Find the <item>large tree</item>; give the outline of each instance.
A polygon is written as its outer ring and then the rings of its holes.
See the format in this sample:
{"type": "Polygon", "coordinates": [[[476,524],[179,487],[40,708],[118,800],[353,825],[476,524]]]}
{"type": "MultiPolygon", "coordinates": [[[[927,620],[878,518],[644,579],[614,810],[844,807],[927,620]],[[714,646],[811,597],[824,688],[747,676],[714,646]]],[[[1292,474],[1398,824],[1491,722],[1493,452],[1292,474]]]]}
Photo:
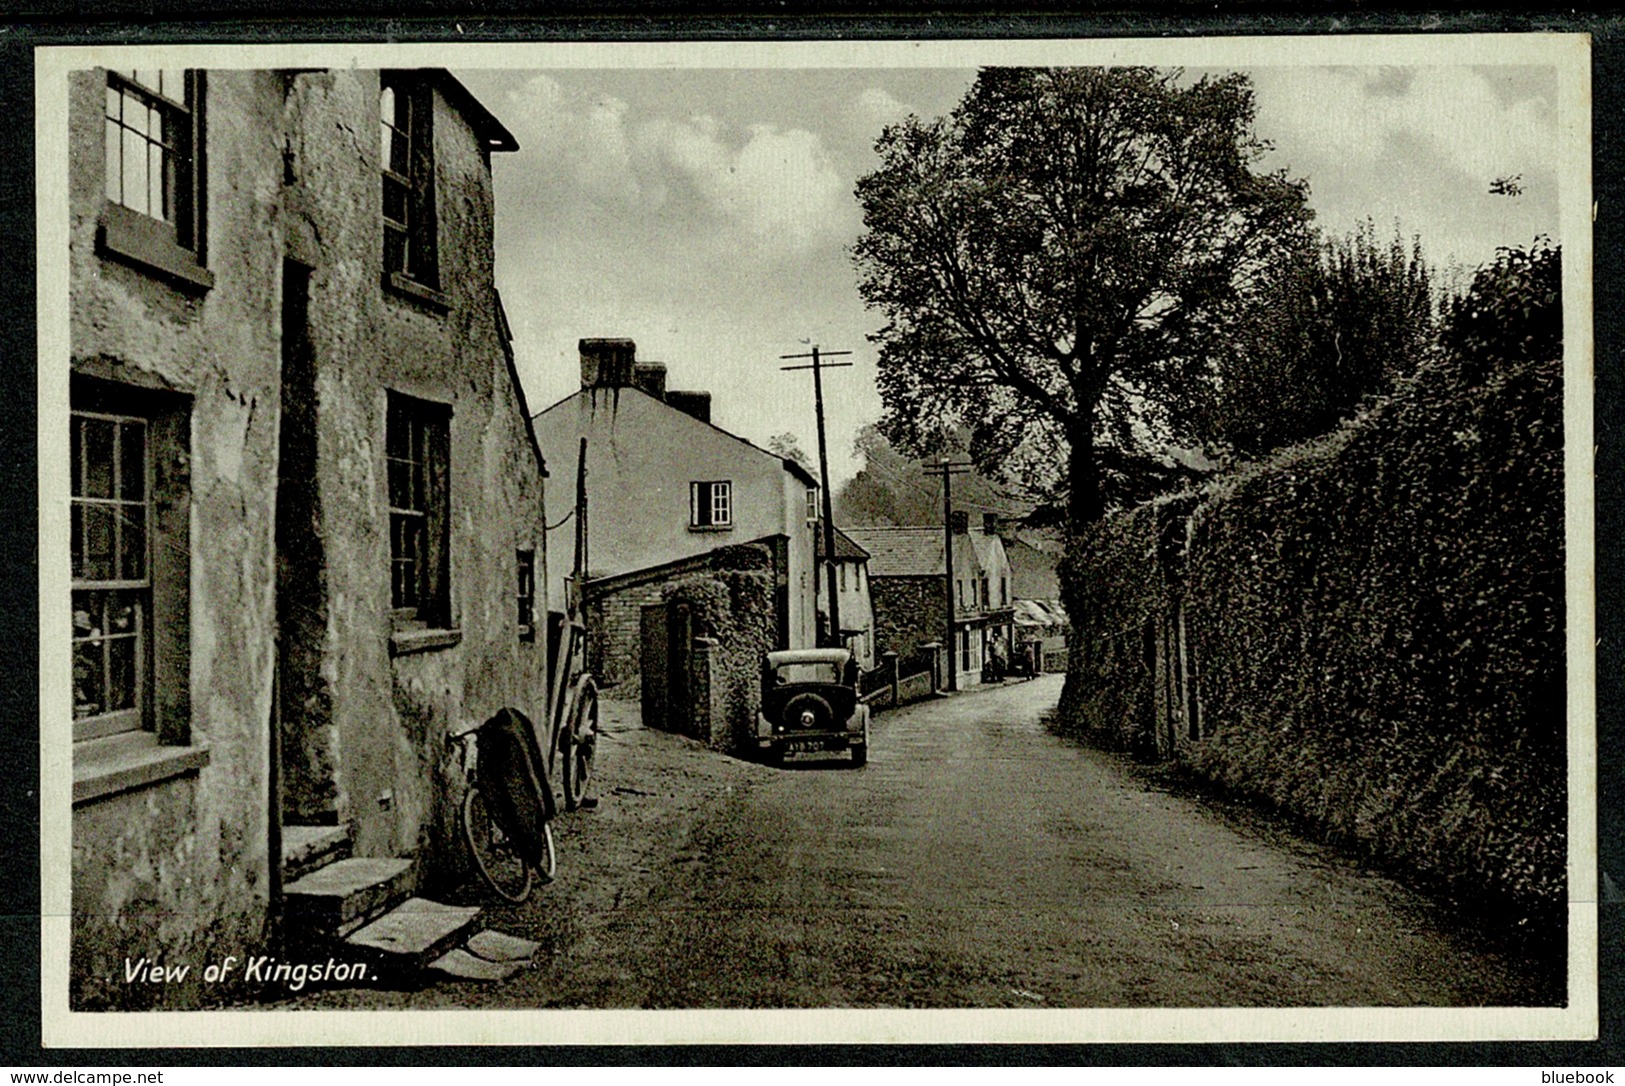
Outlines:
{"type": "Polygon", "coordinates": [[[1213,406],[1205,436],[1212,447],[1244,457],[1258,458],[1278,447],[1324,434],[1349,416],[1366,398],[1389,391],[1396,379],[1409,374],[1437,352],[1437,334],[1431,276],[1416,238],[1408,244],[1397,234],[1387,243],[1380,242],[1369,220],[1350,235],[1308,248],[1277,266],[1218,347],[1219,379],[1213,389],[1213,406]]]}
{"type": "Polygon", "coordinates": [[[1279,263],[1304,247],[1309,218],[1303,184],[1256,168],[1267,147],[1253,134],[1254,100],[1246,75],[1189,79],[1181,72],[1140,68],[1020,69],[986,68],[952,114],[929,122],[913,117],[885,129],[876,144],[881,166],[857,183],[866,228],[854,251],[863,299],[887,322],[876,335],[886,435],[911,455],[930,451],[946,426],[969,429],[971,456],[983,469],[1059,502],[1074,529],[1087,525],[1148,476],[1171,468],[1170,449],[1196,445],[1218,367],[1214,345],[1279,263]]]}

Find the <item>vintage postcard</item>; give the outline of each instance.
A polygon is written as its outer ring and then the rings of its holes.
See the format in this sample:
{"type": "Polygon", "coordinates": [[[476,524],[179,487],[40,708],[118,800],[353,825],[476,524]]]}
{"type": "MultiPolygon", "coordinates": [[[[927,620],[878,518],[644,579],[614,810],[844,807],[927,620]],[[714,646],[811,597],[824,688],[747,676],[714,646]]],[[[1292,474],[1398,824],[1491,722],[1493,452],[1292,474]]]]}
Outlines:
{"type": "Polygon", "coordinates": [[[1579,34],[1204,39],[61,47],[37,50],[43,1025],[48,1046],[1591,1039],[1597,1033],[1589,40],[1579,34]]]}

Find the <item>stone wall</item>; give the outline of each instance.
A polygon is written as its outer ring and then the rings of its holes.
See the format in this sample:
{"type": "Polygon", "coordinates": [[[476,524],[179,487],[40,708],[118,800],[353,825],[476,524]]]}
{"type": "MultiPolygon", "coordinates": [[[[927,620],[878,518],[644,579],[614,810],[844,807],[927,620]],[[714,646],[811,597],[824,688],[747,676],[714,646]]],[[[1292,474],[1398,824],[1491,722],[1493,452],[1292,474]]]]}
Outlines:
{"type": "Polygon", "coordinates": [[[641,666],[639,632],[643,607],[661,602],[666,580],[653,580],[640,584],[636,583],[590,598],[586,606],[587,646],[588,666],[603,689],[613,690],[616,698],[634,699],[641,690],[641,666]]]}
{"type": "MultiPolygon", "coordinates": [[[[588,584],[586,610],[588,666],[603,689],[614,688],[616,698],[636,699],[641,693],[641,625],[643,608],[667,599],[669,585],[707,571],[773,569],[776,540],[765,540],[721,548],[681,561],[588,584]]],[[[770,594],[767,608],[776,629],[778,621],[778,604],[770,594]]]]}

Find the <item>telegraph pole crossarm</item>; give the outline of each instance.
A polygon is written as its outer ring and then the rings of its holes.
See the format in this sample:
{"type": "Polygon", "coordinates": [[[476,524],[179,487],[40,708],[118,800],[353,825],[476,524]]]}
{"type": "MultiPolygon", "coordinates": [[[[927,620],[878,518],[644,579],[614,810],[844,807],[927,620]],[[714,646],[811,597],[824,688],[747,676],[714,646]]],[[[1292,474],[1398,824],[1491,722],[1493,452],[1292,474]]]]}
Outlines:
{"type": "Polygon", "coordinates": [[[851,355],[851,351],[821,351],[816,343],[808,353],[779,356],[784,360],[808,358],[811,364],[780,367],[783,371],[809,370],[813,371],[822,497],[823,543],[827,570],[829,614],[828,643],[837,647],[842,645],[837,584],[837,572],[824,409],[821,375],[823,368],[852,366],[851,362],[831,363],[823,360],[827,358],[851,355]]]}
{"type": "Polygon", "coordinates": [[[948,663],[948,679],[946,688],[951,691],[958,689],[957,648],[955,632],[955,605],[951,480],[954,475],[968,473],[972,466],[968,463],[956,463],[945,456],[936,467],[926,469],[926,474],[940,476],[942,481],[944,508],[944,577],[946,606],[945,627],[945,647],[948,663]]]}

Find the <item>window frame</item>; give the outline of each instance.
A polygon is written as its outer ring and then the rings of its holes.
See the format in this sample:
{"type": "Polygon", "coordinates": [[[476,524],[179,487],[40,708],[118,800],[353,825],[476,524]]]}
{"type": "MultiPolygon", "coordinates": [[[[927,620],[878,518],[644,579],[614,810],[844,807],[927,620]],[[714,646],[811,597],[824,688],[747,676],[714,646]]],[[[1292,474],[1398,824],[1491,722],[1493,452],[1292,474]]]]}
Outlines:
{"type": "MultiPolygon", "coordinates": [[[[139,728],[114,731],[99,727],[75,728],[75,803],[130,785],[119,774],[104,779],[100,771],[109,751],[168,747],[193,749],[191,714],[191,507],[190,451],[193,398],[184,393],[121,381],[100,373],[75,371],[70,376],[69,414],[62,421],[73,427],[73,416],[110,416],[138,420],[145,428],[143,479],[145,503],[144,545],[145,577],[144,643],[137,666],[142,671],[143,689],[139,728]]],[[[72,610],[75,592],[101,587],[87,578],[75,578],[70,567],[70,593],[62,604],[72,610]]],[[[71,453],[75,440],[71,431],[63,437],[71,453]]],[[[167,755],[151,765],[168,765],[167,755]]],[[[73,718],[71,702],[64,715],[73,718]]],[[[75,487],[70,477],[69,500],[75,487]]]]}
{"type": "Polygon", "coordinates": [[[387,70],[380,72],[379,97],[379,198],[381,254],[384,285],[417,301],[443,309],[447,302],[441,293],[434,155],[434,88],[427,74],[414,70],[387,70]],[[400,188],[404,220],[389,214],[391,186],[400,188]],[[393,255],[391,236],[400,237],[398,258],[393,255]],[[386,116],[386,103],[394,103],[395,116],[386,116]],[[401,161],[395,159],[396,138],[402,149],[401,161]],[[402,127],[400,114],[404,109],[406,122],[402,127]]]}
{"type": "Polygon", "coordinates": [[[80,528],[93,508],[110,509],[109,559],[113,576],[96,578],[81,576],[79,568],[69,568],[75,629],[72,649],[75,667],[73,722],[74,743],[123,733],[152,730],[152,578],[151,539],[153,479],[149,421],[143,416],[73,407],[70,411],[70,535],[70,566],[79,567],[83,561],[85,529],[80,528]],[[87,442],[82,437],[85,421],[112,425],[107,472],[109,496],[92,496],[80,491],[89,475],[87,442]],[[81,715],[78,697],[77,663],[80,646],[94,643],[100,646],[99,684],[102,690],[103,712],[81,715]],[[133,643],[129,680],[131,705],[109,710],[104,705],[112,682],[112,642],[127,640],[133,643]],[[139,576],[122,576],[128,555],[122,543],[127,526],[123,510],[131,505],[140,507],[139,576]],[[77,635],[80,602],[93,594],[107,596],[96,637],[77,635]],[[139,501],[128,500],[126,429],[140,431],[139,466],[140,482],[139,501]],[[123,596],[133,600],[130,633],[111,633],[106,628],[112,600],[123,596]]]}
{"type": "Polygon", "coordinates": [[[731,480],[701,480],[690,482],[690,515],[689,530],[694,531],[729,531],[734,525],[731,480]]]}
{"type": "Polygon", "coordinates": [[[516,548],[517,591],[516,595],[517,611],[516,617],[519,638],[523,641],[533,641],[535,637],[535,549],[528,547],[516,548]]]}
{"type": "Polygon", "coordinates": [[[385,433],[383,442],[386,522],[389,545],[389,600],[396,630],[452,629],[449,575],[451,482],[450,445],[451,406],[386,389],[385,433]],[[415,523],[410,556],[402,558],[402,548],[408,537],[397,530],[399,525],[415,523]],[[408,467],[404,489],[398,486],[398,464],[408,467]],[[411,565],[407,581],[400,579],[401,567],[411,565]],[[401,456],[400,437],[405,436],[405,456],[401,456]]]}
{"type": "Polygon", "coordinates": [[[182,95],[177,98],[160,87],[153,87],[139,76],[142,70],[101,69],[103,138],[102,185],[103,210],[98,223],[97,246],[101,253],[158,274],[183,288],[207,290],[213,285],[213,276],[206,268],[206,149],[205,126],[206,76],[202,69],[181,69],[182,95]],[[125,150],[136,140],[145,140],[149,164],[146,199],[141,207],[125,201],[125,150]],[[134,101],[149,109],[148,123],[156,116],[172,134],[155,139],[150,131],[125,122],[125,110],[134,101]],[[166,206],[158,215],[151,214],[151,157],[154,147],[161,148],[159,193],[166,206]],[[115,161],[118,166],[118,194],[111,192],[115,161]],[[109,110],[116,100],[119,112],[115,118],[109,110]]]}

